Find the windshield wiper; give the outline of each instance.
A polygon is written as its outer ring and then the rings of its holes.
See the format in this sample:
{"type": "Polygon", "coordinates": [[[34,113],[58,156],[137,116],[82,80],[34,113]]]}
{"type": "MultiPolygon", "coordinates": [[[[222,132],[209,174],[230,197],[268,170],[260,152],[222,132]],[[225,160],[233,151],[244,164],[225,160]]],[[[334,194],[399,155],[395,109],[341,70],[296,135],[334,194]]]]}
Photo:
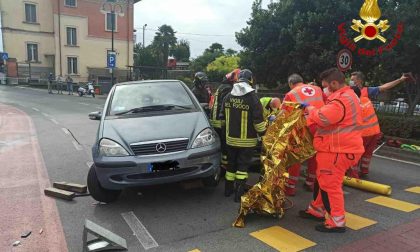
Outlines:
{"type": "Polygon", "coordinates": [[[178,105],[168,104],[170,105],[156,105],[140,107],[135,108],[125,111],[114,114],[117,115],[121,115],[131,113],[139,113],[148,111],[152,111],[169,110],[175,108],[188,109],[192,109],[189,107],[178,105]]]}

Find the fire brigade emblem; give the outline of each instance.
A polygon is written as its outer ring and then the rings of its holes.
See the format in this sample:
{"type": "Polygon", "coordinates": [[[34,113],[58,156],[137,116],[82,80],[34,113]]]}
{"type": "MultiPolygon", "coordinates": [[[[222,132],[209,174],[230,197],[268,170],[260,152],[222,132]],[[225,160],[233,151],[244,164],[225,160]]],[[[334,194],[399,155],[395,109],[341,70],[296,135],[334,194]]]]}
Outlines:
{"type": "Polygon", "coordinates": [[[311,87],[306,87],[302,89],[302,93],[306,96],[309,96],[310,97],[315,95],[315,90],[311,87]]]}
{"type": "Polygon", "coordinates": [[[381,15],[381,11],[378,4],[378,0],[365,0],[364,4],[363,4],[359,13],[360,17],[366,22],[364,23],[360,20],[353,19],[351,28],[361,34],[353,39],[356,43],[362,39],[373,40],[377,39],[384,43],[386,42],[386,38],[380,34],[384,32],[389,29],[390,25],[388,24],[388,20],[380,20],[381,15]],[[374,23],[379,20],[379,24],[374,23]]]}

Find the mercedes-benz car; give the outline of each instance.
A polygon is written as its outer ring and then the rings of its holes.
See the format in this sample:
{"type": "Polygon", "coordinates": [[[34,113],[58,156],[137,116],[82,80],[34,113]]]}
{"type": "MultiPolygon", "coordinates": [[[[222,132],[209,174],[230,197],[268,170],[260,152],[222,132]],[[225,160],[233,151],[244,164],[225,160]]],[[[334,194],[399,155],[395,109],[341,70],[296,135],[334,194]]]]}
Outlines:
{"type": "Polygon", "coordinates": [[[202,179],[204,184],[208,186],[216,186],[220,178],[220,140],[211,126],[201,105],[183,82],[175,80],[154,80],[122,83],[116,85],[111,89],[102,112],[93,112],[89,114],[89,119],[100,120],[96,141],[92,149],[92,155],[94,163],[90,168],[87,179],[88,188],[92,197],[101,202],[111,202],[117,199],[122,189],[130,187],[148,186],[194,179],[202,179]]]}

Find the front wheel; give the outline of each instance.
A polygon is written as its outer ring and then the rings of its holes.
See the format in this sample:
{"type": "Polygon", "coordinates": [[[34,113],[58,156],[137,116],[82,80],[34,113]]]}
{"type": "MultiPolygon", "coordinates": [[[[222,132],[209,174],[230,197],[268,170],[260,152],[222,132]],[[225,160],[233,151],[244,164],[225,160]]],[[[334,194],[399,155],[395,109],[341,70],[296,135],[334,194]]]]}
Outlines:
{"type": "Polygon", "coordinates": [[[217,171],[212,175],[208,177],[202,179],[204,185],[208,187],[216,187],[218,185],[221,178],[221,168],[219,167],[217,171]]]}
{"type": "Polygon", "coordinates": [[[92,197],[96,200],[100,202],[110,203],[117,200],[121,192],[121,190],[110,190],[106,189],[101,186],[97,177],[95,166],[94,163],[90,168],[87,179],[87,186],[92,197]]]}

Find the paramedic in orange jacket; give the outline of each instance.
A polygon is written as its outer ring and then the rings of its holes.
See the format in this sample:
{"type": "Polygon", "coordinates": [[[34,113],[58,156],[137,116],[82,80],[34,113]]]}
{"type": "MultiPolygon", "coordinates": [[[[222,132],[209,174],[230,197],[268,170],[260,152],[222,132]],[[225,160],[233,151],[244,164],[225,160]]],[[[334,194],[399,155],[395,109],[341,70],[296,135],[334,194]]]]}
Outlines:
{"type": "MultiPolygon", "coordinates": [[[[296,74],[291,74],[288,79],[288,83],[291,90],[285,96],[284,101],[308,104],[317,108],[321,108],[324,104],[323,93],[319,87],[303,83],[303,79],[300,75],[296,74]]],[[[292,196],[296,194],[296,186],[300,174],[301,164],[298,163],[288,168],[289,177],[286,183],[286,195],[292,196]]],[[[316,161],[314,156],[307,161],[308,170],[307,168],[307,175],[306,179],[305,186],[309,191],[313,191],[315,179],[316,179],[316,161]]],[[[316,128],[316,126],[314,122],[308,119],[307,121],[307,125],[312,135],[314,135],[316,128]]]]}
{"type": "MultiPolygon", "coordinates": [[[[365,148],[366,152],[362,156],[360,162],[360,171],[357,175],[353,172],[354,177],[365,177],[369,172],[369,168],[373,152],[377,148],[377,143],[381,136],[379,126],[376,115],[374,109],[370,100],[376,98],[380,93],[388,90],[402,83],[410,78],[409,76],[404,74],[398,79],[388,83],[381,85],[377,87],[364,87],[365,75],[361,72],[352,72],[351,77],[350,86],[356,86],[360,89],[361,93],[360,99],[361,97],[362,108],[365,108],[365,113],[369,113],[369,118],[371,125],[371,130],[364,130],[362,134],[365,148]],[[368,108],[369,112],[366,111],[368,108]]],[[[364,124],[364,127],[367,127],[367,124],[364,124]]]]}
{"type": "Polygon", "coordinates": [[[336,232],[340,233],[345,232],[345,220],[344,197],[342,189],[343,176],[345,175],[347,169],[357,163],[364,152],[363,142],[359,128],[362,122],[361,113],[361,109],[358,97],[351,88],[345,84],[345,75],[336,68],[332,68],[323,72],[321,78],[324,84],[328,84],[329,89],[333,92],[328,98],[327,104],[319,109],[309,105],[306,109],[309,114],[309,119],[314,121],[318,127],[315,134],[313,144],[317,151],[316,158],[318,167],[316,172],[319,189],[317,193],[314,192],[314,199],[309,205],[307,209],[299,212],[300,217],[323,221],[327,211],[329,216],[325,219],[324,224],[316,225],[315,230],[322,232],[336,232]]]}

